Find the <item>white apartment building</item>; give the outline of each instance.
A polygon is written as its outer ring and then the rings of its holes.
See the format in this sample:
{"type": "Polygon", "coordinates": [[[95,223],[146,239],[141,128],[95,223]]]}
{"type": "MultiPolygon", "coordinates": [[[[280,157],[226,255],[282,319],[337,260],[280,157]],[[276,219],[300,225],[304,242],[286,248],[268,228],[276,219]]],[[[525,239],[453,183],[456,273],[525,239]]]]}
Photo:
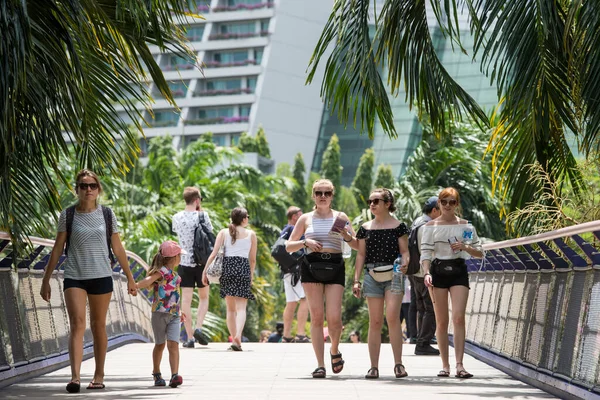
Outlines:
{"type": "MultiPolygon", "coordinates": [[[[307,165],[311,164],[323,111],[318,84],[305,87],[306,71],[312,52],[331,9],[333,0],[211,0],[208,4],[199,6],[197,11],[205,20],[188,18],[187,36],[199,62],[204,67],[202,71],[176,55],[162,53],[155,46],[151,50],[171,87],[180,111],[164,100],[156,88],[152,87],[154,118],[146,111],[146,119],[152,126],[144,130],[147,138],[170,134],[174,139],[174,146],[181,149],[207,132],[212,132],[214,141],[223,146],[235,144],[242,132],[255,133],[259,126],[264,126],[274,162],[292,162],[296,153],[303,152],[307,165]]],[[[141,141],[142,152],[146,147],[146,141],[141,141]]]]}

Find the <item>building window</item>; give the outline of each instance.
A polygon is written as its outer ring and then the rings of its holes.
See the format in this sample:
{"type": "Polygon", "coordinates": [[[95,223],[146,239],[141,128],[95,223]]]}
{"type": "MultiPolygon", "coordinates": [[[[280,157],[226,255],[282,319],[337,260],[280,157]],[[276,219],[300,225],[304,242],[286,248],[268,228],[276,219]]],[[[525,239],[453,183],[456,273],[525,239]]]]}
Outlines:
{"type": "Polygon", "coordinates": [[[249,77],[247,80],[247,88],[251,90],[249,91],[252,93],[255,91],[257,83],[257,77],[249,77]]]}
{"type": "Polygon", "coordinates": [[[248,118],[250,106],[233,106],[231,107],[219,107],[198,109],[196,112],[191,113],[191,118],[185,121],[186,125],[226,124],[248,122],[248,118]]]}
{"type": "Polygon", "coordinates": [[[264,36],[268,34],[270,21],[268,20],[261,20],[260,25],[260,32],[261,36],[264,36]]]}
{"type": "Polygon", "coordinates": [[[246,106],[240,106],[240,116],[244,117],[248,117],[250,115],[250,111],[251,107],[250,105],[246,106]]]}
{"type": "Polygon", "coordinates": [[[151,127],[158,127],[177,126],[179,119],[179,114],[174,111],[159,111],[154,113],[154,119],[149,121],[151,127]]]}
{"type": "Polygon", "coordinates": [[[226,138],[227,139],[225,135],[213,135],[212,142],[217,146],[221,146],[221,147],[225,146],[226,142],[226,138]]]}
{"type": "Polygon", "coordinates": [[[239,142],[239,139],[241,134],[239,133],[234,133],[236,134],[231,134],[230,138],[230,142],[231,146],[237,146],[239,142]]]}
{"type": "Polygon", "coordinates": [[[187,39],[191,41],[201,41],[204,33],[205,25],[201,24],[203,25],[192,25],[187,28],[186,35],[187,39]]]}
{"type": "Polygon", "coordinates": [[[222,52],[214,53],[208,56],[209,61],[205,62],[207,67],[224,67],[239,66],[250,65],[255,63],[255,61],[248,58],[248,50],[239,50],[241,51],[222,52]]]}
{"type": "Polygon", "coordinates": [[[255,62],[257,65],[260,64],[261,64],[264,50],[262,49],[254,49],[253,53],[255,62]]]}
{"type": "Polygon", "coordinates": [[[163,66],[163,70],[167,71],[176,70],[186,70],[193,69],[194,65],[191,60],[185,57],[176,55],[170,57],[167,65],[163,66]]]}
{"type": "Polygon", "coordinates": [[[169,81],[169,86],[174,97],[177,98],[185,97],[185,96],[187,92],[187,88],[188,86],[186,82],[180,81],[171,81],[170,83],[169,81]]]}

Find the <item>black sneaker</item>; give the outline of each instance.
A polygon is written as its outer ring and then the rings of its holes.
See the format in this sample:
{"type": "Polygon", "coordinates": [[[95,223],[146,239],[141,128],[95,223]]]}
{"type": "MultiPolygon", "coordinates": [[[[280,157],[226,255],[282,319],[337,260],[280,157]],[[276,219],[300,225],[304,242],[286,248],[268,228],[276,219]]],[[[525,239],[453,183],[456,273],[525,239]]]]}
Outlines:
{"type": "Polygon", "coordinates": [[[193,336],[198,343],[205,346],[208,344],[208,341],[200,330],[201,329],[196,329],[193,334],[193,336]]]}
{"type": "Polygon", "coordinates": [[[438,349],[436,349],[429,344],[425,345],[417,345],[415,348],[414,354],[417,355],[439,355],[440,353],[438,349]]]}
{"type": "Polygon", "coordinates": [[[184,345],[181,345],[185,348],[193,348],[195,347],[194,342],[193,338],[192,340],[191,338],[190,340],[182,344],[184,345]]]}

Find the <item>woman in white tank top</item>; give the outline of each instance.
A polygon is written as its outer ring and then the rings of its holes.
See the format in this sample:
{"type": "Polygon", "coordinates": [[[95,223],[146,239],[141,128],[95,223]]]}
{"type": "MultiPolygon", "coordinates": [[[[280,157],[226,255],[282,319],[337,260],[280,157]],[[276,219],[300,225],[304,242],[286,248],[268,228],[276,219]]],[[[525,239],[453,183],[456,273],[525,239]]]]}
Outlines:
{"type": "Polygon", "coordinates": [[[340,342],[342,327],[341,314],[342,302],[345,280],[344,262],[342,256],[342,240],[348,243],[352,248],[357,249],[358,244],[348,218],[345,214],[331,209],[331,204],[335,190],[332,182],[326,179],[316,180],[313,186],[312,198],[315,202],[315,211],[302,215],[298,220],[286,245],[286,251],[293,252],[305,247],[307,253],[301,266],[301,280],[308,301],[311,318],[311,331],[313,346],[317,360],[318,366],[312,373],[313,378],[325,378],[326,374],[324,358],[324,343],[323,330],[325,309],[324,300],[327,306],[327,318],[331,347],[330,351],[332,371],[339,374],[343,368],[344,361],[338,347],[340,342]],[[340,236],[328,235],[337,217],[347,224],[336,230],[340,236]],[[300,240],[304,234],[306,240],[300,240]]]}
{"type": "MultiPolygon", "coordinates": [[[[232,222],[228,228],[222,230],[218,233],[213,251],[207,261],[207,266],[213,262],[220,248],[224,246],[223,270],[220,279],[220,296],[226,300],[227,312],[227,324],[232,340],[231,350],[241,351],[242,332],[246,321],[246,311],[247,301],[255,299],[251,291],[254,272],[256,264],[257,240],[255,233],[247,228],[249,217],[246,209],[239,207],[232,210],[231,217],[232,222]]],[[[203,283],[208,284],[205,268],[203,275],[203,283]]]]}

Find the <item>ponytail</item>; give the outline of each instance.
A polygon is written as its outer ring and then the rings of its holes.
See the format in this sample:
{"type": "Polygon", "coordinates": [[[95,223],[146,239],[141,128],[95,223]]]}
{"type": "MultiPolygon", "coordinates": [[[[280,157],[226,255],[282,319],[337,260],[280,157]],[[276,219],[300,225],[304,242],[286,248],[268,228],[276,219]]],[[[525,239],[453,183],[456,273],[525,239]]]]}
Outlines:
{"type": "Polygon", "coordinates": [[[151,267],[149,271],[148,270],[147,275],[151,275],[159,271],[165,264],[165,259],[160,252],[157,252],[152,261],[151,267]]]}
{"type": "Polygon", "coordinates": [[[235,225],[232,223],[231,222],[228,226],[229,230],[229,233],[232,239],[232,245],[235,243],[236,239],[237,232],[236,225],[235,225]]]}

